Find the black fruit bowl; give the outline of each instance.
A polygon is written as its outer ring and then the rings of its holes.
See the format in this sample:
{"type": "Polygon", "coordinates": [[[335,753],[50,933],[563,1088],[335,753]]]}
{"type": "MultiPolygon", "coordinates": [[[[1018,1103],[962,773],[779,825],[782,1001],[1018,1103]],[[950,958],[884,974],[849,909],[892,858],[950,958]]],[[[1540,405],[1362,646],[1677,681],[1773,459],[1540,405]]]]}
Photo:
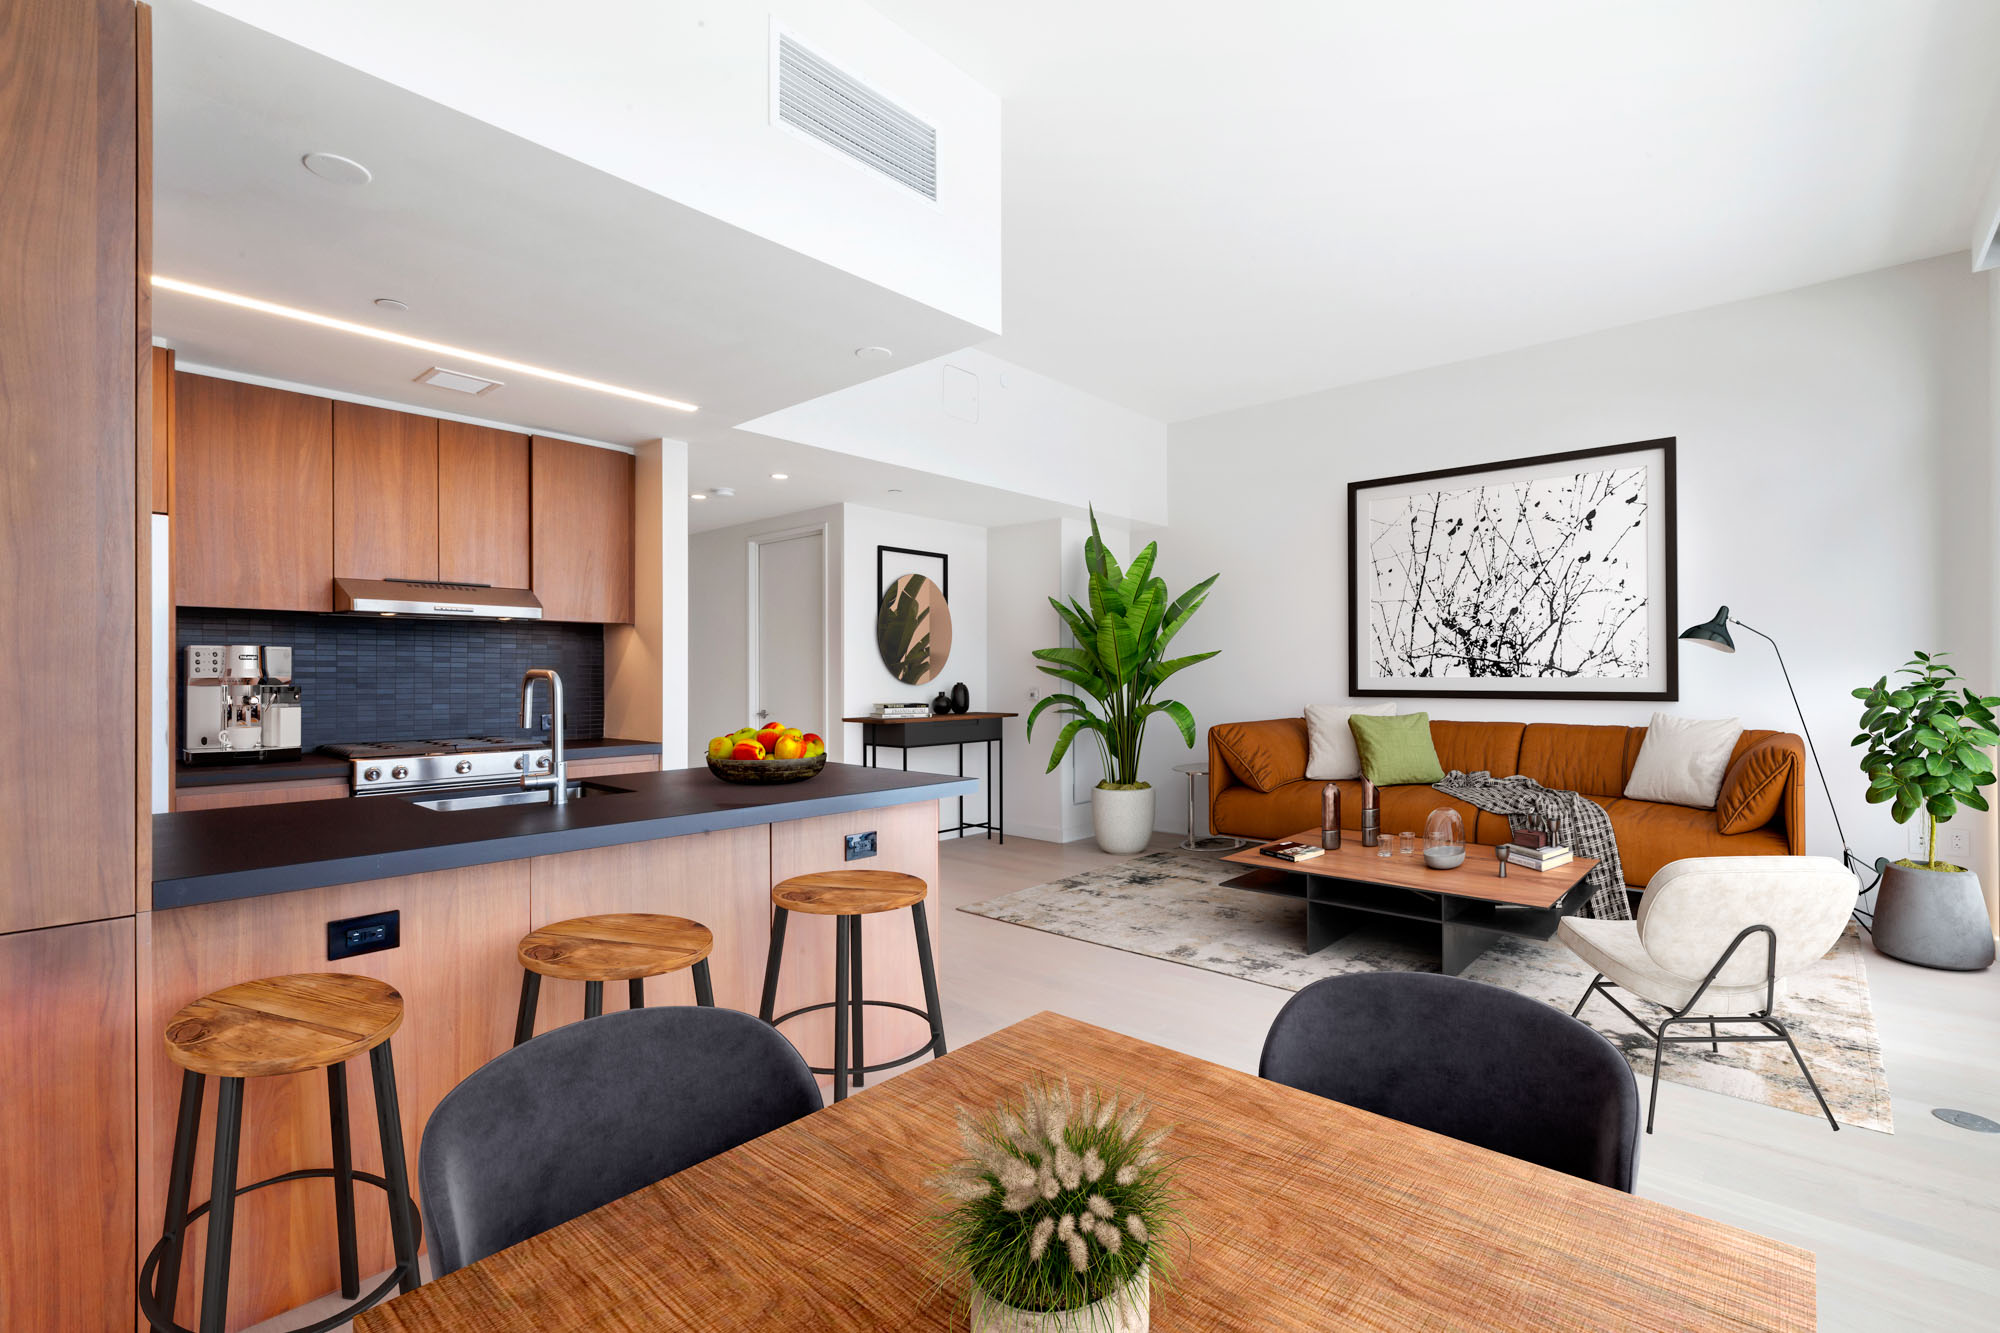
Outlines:
{"type": "Polygon", "coordinates": [[[808,758],[747,760],[707,758],[708,768],[718,778],[727,782],[750,785],[784,783],[802,781],[816,776],[826,765],[826,757],[824,753],[808,758]]]}

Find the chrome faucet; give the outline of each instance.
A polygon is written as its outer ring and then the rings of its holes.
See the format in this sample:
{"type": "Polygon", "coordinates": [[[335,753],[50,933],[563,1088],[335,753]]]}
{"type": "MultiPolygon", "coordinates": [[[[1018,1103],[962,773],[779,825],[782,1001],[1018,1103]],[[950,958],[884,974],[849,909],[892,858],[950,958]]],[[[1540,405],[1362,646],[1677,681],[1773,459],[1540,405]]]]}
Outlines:
{"type": "Polygon", "coordinates": [[[523,788],[551,787],[550,802],[555,805],[567,804],[568,794],[564,740],[565,723],[563,687],[557,671],[547,668],[532,668],[525,672],[521,682],[522,728],[534,728],[534,685],[538,678],[548,682],[552,705],[550,733],[553,751],[552,768],[548,774],[538,774],[524,767],[522,781],[523,788]]]}

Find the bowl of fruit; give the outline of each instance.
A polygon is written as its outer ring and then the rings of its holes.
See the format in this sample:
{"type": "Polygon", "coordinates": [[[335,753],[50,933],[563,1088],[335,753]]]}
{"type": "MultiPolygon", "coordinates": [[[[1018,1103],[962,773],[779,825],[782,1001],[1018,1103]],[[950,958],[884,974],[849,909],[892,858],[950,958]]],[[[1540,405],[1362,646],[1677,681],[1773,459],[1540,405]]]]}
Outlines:
{"type": "Polygon", "coordinates": [[[801,781],[817,775],[826,765],[825,743],[819,735],[772,722],[760,729],[745,728],[729,735],[712,738],[707,747],[707,766],[716,777],[728,782],[747,784],[768,784],[801,781]]]}

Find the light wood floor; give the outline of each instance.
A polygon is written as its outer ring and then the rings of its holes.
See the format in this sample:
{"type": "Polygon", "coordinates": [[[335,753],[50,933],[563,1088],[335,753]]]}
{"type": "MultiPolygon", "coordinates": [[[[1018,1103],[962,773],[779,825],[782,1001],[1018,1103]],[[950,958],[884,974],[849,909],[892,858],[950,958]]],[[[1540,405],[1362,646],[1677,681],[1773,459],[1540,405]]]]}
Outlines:
{"type": "MultiPolygon", "coordinates": [[[[1661,1088],[1658,1132],[1642,1141],[1638,1192],[1667,1203],[1809,1248],[1818,1255],[1820,1326],[1829,1333],[1987,1329],[2000,1325],[2000,1137],[1954,1129],[1930,1115],[1933,1106],[1957,1107],[2000,1119],[2000,969],[1978,974],[1942,973],[1901,964],[1871,952],[1866,957],[1897,1120],[1893,1137],[1852,1128],[1834,1134],[1823,1121],[1671,1083],[1661,1088]]],[[[1046,1008],[1234,1067],[1254,1071],[1264,1032],[1290,992],[973,916],[954,909],[1113,861],[1087,842],[1063,846],[1011,837],[1005,845],[974,839],[944,843],[941,979],[949,1040],[958,1046],[1046,1008]]],[[[260,1333],[308,1323],[310,1307],[260,1327],[260,1333]]]]}

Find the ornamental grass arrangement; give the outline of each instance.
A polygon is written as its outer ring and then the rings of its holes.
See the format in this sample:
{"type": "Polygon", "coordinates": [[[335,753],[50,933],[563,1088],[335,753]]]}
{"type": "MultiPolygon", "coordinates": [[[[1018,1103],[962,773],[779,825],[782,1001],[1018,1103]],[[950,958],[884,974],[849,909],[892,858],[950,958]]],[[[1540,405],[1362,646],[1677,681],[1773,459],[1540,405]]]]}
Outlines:
{"type": "Polygon", "coordinates": [[[1019,1103],[1005,1103],[983,1120],[961,1109],[958,1120],[966,1159],[947,1167],[935,1182],[950,1204],[941,1226],[948,1270],[969,1283],[974,1333],[1084,1332],[1134,1333],[1147,1327],[1151,1279],[1168,1275],[1164,1240],[1175,1216],[1170,1164],[1160,1148],[1168,1129],[1146,1129],[1149,1107],[1087,1089],[1077,1098],[1066,1081],[1028,1084],[1019,1103]]]}

